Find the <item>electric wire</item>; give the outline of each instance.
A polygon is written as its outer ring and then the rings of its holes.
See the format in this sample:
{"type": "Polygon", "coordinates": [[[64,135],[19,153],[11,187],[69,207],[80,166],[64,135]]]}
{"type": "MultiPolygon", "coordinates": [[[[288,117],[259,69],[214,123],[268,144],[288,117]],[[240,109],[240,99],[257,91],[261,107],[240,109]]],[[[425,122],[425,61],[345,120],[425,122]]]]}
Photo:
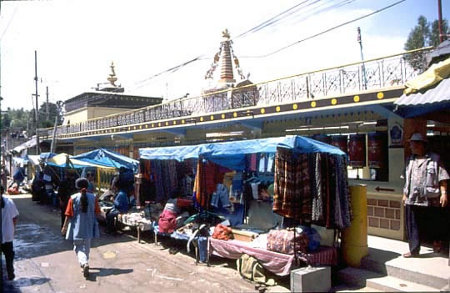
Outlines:
{"type": "Polygon", "coordinates": [[[265,58],[280,52],[293,46],[303,42],[314,38],[327,33],[334,30],[349,24],[360,20],[381,12],[388,9],[393,7],[401,3],[407,1],[405,0],[400,0],[390,5],[370,13],[353,19],[332,27],[325,30],[302,39],[288,45],[266,54],[257,56],[250,56],[240,57],[243,58],[265,58]]]}
{"type": "MultiPolygon", "coordinates": [[[[322,0],[316,0],[310,3],[303,7],[299,7],[311,0],[304,0],[276,15],[256,26],[246,31],[229,40],[235,40],[243,37],[251,33],[254,33],[263,29],[274,25],[278,22],[285,20],[290,16],[299,11],[320,2],[322,0]],[[282,18],[276,19],[281,16],[283,16],[282,18]]],[[[148,81],[167,73],[172,73],[194,62],[206,59],[204,54],[199,56],[181,64],[168,69],[162,71],[142,80],[135,83],[135,88],[133,89],[138,89],[144,87],[148,81]]],[[[314,11],[306,16],[303,16],[302,19],[305,19],[313,14],[322,13],[329,10],[346,5],[357,0],[344,0],[339,3],[326,7],[323,9],[316,12],[314,11]]],[[[330,2],[321,2],[325,5],[330,2]]],[[[321,7],[320,4],[316,9],[321,7]]]]}

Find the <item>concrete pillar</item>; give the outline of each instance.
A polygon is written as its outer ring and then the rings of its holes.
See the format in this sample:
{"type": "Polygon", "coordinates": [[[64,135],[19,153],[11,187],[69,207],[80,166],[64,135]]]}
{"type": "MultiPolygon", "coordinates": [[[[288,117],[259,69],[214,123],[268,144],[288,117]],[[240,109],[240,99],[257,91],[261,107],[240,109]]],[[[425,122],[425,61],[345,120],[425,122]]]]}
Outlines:
{"type": "Polygon", "coordinates": [[[350,186],[351,205],[353,218],[351,224],[351,226],[345,229],[342,234],[342,251],[344,262],[353,267],[360,267],[361,259],[368,254],[367,209],[367,185],[362,185],[350,186]]]}

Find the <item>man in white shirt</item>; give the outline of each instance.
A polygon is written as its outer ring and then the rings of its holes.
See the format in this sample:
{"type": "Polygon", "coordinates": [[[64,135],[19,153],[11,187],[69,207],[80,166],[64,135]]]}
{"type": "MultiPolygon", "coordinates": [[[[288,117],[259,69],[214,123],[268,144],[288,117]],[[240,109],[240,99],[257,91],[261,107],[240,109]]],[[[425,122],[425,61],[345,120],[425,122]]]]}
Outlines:
{"type": "Polygon", "coordinates": [[[1,188],[0,203],[2,211],[2,237],[1,252],[5,255],[6,265],[9,280],[13,280],[15,278],[13,262],[14,258],[14,252],[13,245],[14,233],[17,220],[19,214],[17,209],[13,201],[8,197],[3,197],[4,189],[2,185],[1,188]]]}

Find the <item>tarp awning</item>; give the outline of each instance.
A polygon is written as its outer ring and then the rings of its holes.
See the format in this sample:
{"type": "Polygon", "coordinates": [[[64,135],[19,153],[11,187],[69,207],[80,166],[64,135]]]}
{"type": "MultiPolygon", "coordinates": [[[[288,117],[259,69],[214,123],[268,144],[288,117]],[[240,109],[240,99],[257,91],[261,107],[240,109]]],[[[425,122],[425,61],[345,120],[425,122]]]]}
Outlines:
{"type": "Polygon", "coordinates": [[[186,159],[193,159],[198,158],[201,153],[202,145],[187,145],[185,146],[162,147],[152,148],[144,148],[139,150],[140,156],[141,159],[154,160],[173,160],[182,161],[186,159]]]}
{"type": "Polygon", "coordinates": [[[404,92],[406,96],[407,95],[420,91],[426,90],[436,84],[450,76],[450,58],[445,59],[447,60],[442,61],[431,66],[424,72],[406,83],[406,88],[404,92]]]}
{"type": "Polygon", "coordinates": [[[36,137],[34,137],[29,140],[12,149],[13,152],[19,153],[26,149],[31,148],[36,146],[36,137]]]}
{"type": "Polygon", "coordinates": [[[444,110],[450,108],[450,58],[447,59],[438,63],[434,64],[426,71],[414,79],[408,82],[406,91],[399,99],[394,102],[397,106],[396,113],[403,117],[408,118],[424,115],[432,112],[444,110]]]}
{"type": "Polygon", "coordinates": [[[37,166],[35,165],[39,165],[40,161],[40,156],[38,155],[28,155],[28,159],[30,163],[31,161],[31,164],[37,166]]]}
{"type": "Polygon", "coordinates": [[[106,167],[112,167],[118,169],[122,167],[127,168],[133,170],[133,172],[137,172],[138,165],[138,161],[122,155],[105,149],[100,148],[95,150],[77,155],[72,157],[73,159],[77,159],[81,161],[106,167]]]}
{"type": "Polygon", "coordinates": [[[73,158],[67,154],[63,153],[54,156],[47,160],[47,164],[51,166],[53,166],[65,168],[81,168],[92,167],[103,168],[112,169],[112,167],[108,167],[79,160],[73,158]]]}
{"type": "Polygon", "coordinates": [[[236,141],[216,143],[202,144],[195,146],[185,146],[154,148],[144,148],[139,150],[141,159],[157,160],[163,160],[172,159],[180,161],[185,159],[202,157],[225,167],[235,170],[243,170],[245,167],[245,157],[247,154],[260,153],[276,153],[277,147],[282,147],[295,150],[293,152],[304,153],[314,153],[319,152],[345,156],[347,155],[338,148],[310,138],[298,136],[281,137],[236,141]]]}

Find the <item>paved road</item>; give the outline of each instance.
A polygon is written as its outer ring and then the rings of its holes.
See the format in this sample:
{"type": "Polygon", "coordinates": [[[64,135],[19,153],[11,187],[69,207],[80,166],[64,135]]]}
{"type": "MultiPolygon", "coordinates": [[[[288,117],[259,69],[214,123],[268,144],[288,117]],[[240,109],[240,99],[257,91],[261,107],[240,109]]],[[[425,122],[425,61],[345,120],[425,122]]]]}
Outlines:
{"type": "MultiPolygon", "coordinates": [[[[71,243],[63,239],[59,232],[60,222],[59,211],[32,201],[30,195],[13,196],[20,213],[15,242],[16,258],[15,264],[16,278],[13,282],[4,281],[4,292],[117,292],[216,292],[255,292],[255,285],[241,279],[235,268],[234,262],[216,258],[212,260],[210,267],[203,265],[195,265],[194,256],[184,253],[184,246],[179,245],[180,251],[172,255],[166,247],[155,245],[150,236],[144,237],[147,243],[137,243],[133,233],[111,236],[102,233],[101,238],[94,242],[90,259],[91,274],[88,280],[84,279],[72,248],[71,243]]],[[[271,287],[267,290],[272,292],[289,291],[286,287],[289,280],[279,280],[284,285],[271,287]]]]}

